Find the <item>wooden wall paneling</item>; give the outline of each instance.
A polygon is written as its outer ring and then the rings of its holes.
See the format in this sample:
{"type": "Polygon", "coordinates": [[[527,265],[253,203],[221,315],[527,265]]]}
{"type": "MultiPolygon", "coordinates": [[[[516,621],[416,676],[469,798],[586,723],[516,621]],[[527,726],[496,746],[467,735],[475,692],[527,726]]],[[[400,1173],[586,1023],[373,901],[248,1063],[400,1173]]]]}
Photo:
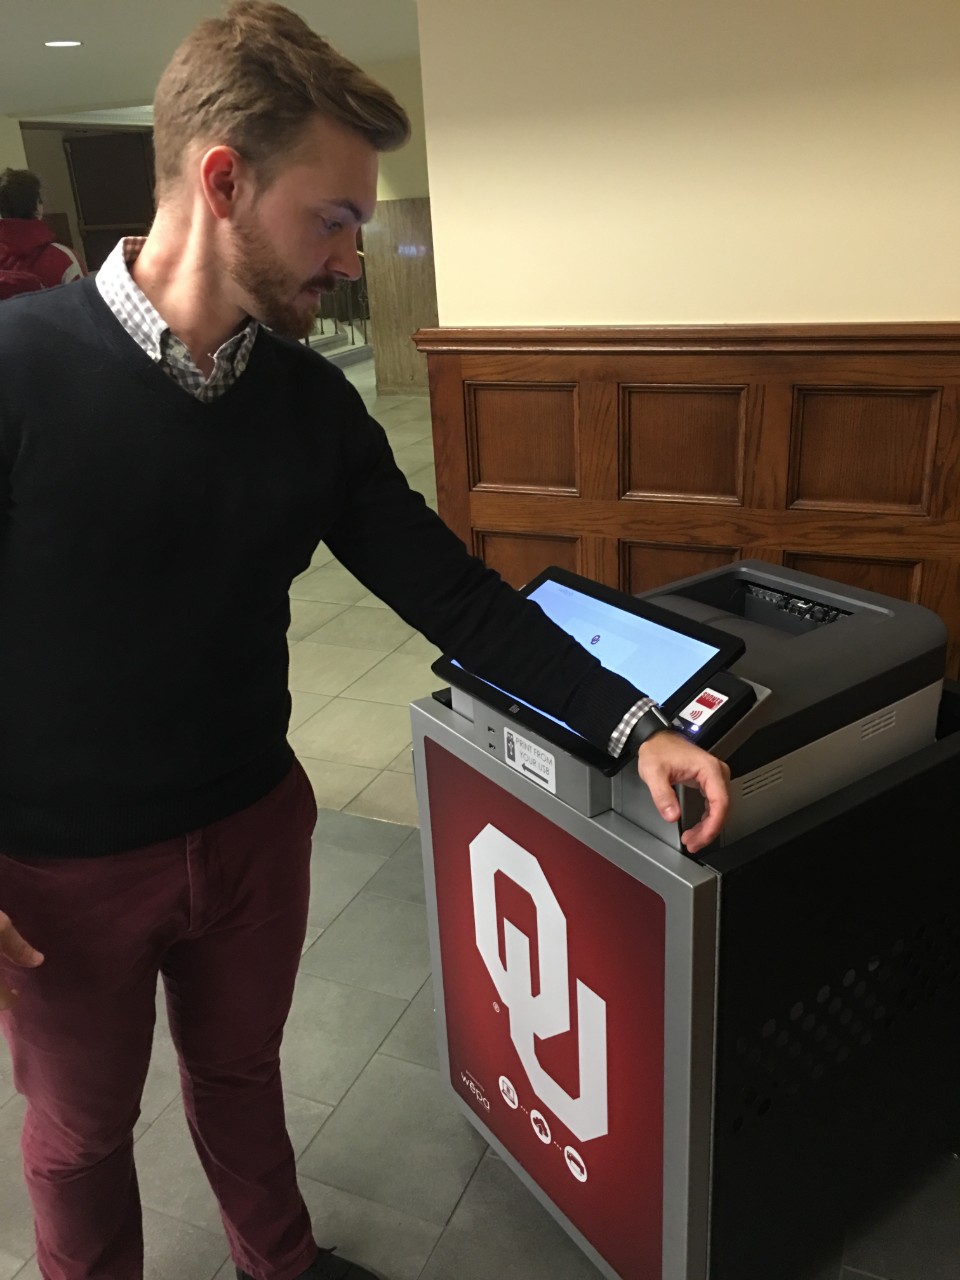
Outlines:
{"type": "Polygon", "coordinates": [[[616,501],[619,496],[618,439],[619,427],[619,388],[616,378],[599,377],[593,368],[582,370],[580,385],[580,411],[578,444],[579,450],[580,496],[587,500],[616,501]]]}
{"type": "Polygon", "coordinates": [[[531,534],[478,530],[474,530],[474,550],[488,566],[494,568],[507,582],[516,587],[522,586],[547,567],[556,565],[574,572],[584,572],[580,556],[580,539],[573,537],[541,537],[531,534]]]}
{"type": "Polygon", "coordinates": [[[931,474],[940,409],[939,388],[835,386],[799,386],[795,388],[789,506],[927,514],[929,509],[931,474]]]}
{"type": "Polygon", "coordinates": [[[764,561],[774,566],[783,566],[784,551],[782,547],[762,543],[752,544],[747,543],[740,547],[737,558],[741,560],[757,560],[764,561]]]}
{"type": "Polygon", "coordinates": [[[437,484],[437,509],[441,517],[468,547],[472,546],[471,526],[469,461],[461,359],[455,355],[442,362],[432,361],[429,366],[432,433],[437,484]]]}
{"type": "Polygon", "coordinates": [[[657,543],[644,543],[624,542],[621,546],[621,567],[620,586],[622,590],[635,594],[655,589],[667,583],[729,564],[738,557],[734,547],[674,546],[657,543]]]}
{"type": "Polygon", "coordinates": [[[847,584],[864,590],[915,602],[919,600],[923,568],[922,561],[914,559],[882,559],[840,554],[800,553],[788,550],[784,556],[784,564],[789,567],[847,584]]]}
{"type": "Polygon", "coordinates": [[[471,381],[464,385],[471,490],[496,490],[577,494],[579,490],[579,389],[577,383],[490,383],[471,381]]]}
{"type": "Polygon", "coordinates": [[[719,503],[741,504],[743,496],[743,468],[747,411],[747,388],[743,386],[645,383],[621,385],[621,496],[626,499],[683,499],[719,503]]]}
{"type": "Polygon", "coordinates": [[[793,395],[790,381],[772,370],[755,369],[753,382],[748,393],[748,401],[744,469],[744,506],[749,509],[782,511],[786,508],[790,466],[791,428],[793,395]]]}
{"type": "Polygon", "coordinates": [[[959,325],[731,326],[679,329],[437,330],[418,336],[432,366],[462,360],[460,388],[437,381],[445,396],[461,396],[460,412],[443,414],[452,429],[463,432],[462,382],[469,379],[579,386],[579,492],[470,492],[467,520],[491,553],[504,554],[499,540],[533,539],[512,560],[558,560],[558,540],[590,576],[637,590],[742,557],[792,564],[893,595],[912,596],[944,615],[952,632],[951,674],[960,659],[960,324],[959,325]],[[743,460],[740,473],[731,480],[729,441],[734,437],[726,396],[739,387],[736,430],[743,460]],[[677,483],[677,473],[688,469],[707,483],[677,483]],[[646,466],[642,448],[653,449],[646,466]]]}
{"type": "Polygon", "coordinates": [[[378,391],[389,393],[426,391],[428,380],[425,360],[411,339],[420,326],[437,324],[437,301],[430,203],[427,197],[405,199],[381,201],[363,234],[365,270],[370,305],[371,331],[378,391]]]}
{"type": "Polygon", "coordinates": [[[960,381],[952,385],[945,386],[941,397],[936,450],[932,466],[931,489],[929,500],[930,517],[937,520],[949,520],[952,514],[956,519],[960,508],[960,381]]]}

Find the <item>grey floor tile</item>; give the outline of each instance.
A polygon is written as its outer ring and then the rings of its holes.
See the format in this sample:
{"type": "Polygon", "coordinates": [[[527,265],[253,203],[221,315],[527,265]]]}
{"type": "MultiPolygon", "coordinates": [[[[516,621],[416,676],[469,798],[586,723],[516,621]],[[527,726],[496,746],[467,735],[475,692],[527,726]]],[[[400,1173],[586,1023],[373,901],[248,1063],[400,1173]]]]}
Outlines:
{"type": "Polygon", "coordinates": [[[408,477],[412,474],[423,470],[434,465],[434,458],[432,442],[428,439],[416,444],[409,445],[395,451],[395,458],[400,469],[408,477]]]}
{"type": "Polygon", "coordinates": [[[289,644],[302,640],[348,608],[348,604],[290,598],[291,621],[287,634],[289,644]]]}
{"type": "Polygon", "coordinates": [[[321,542],[315,550],[311,558],[311,565],[315,567],[321,566],[334,560],[333,554],[325,544],[321,542]]]}
{"type": "Polygon", "coordinates": [[[284,1082],[287,1090],[301,1097],[336,1106],[407,1007],[404,1000],[302,974],[298,980],[293,1008],[286,1027],[281,1055],[284,1082]]]}
{"type": "Polygon", "coordinates": [[[425,497],[437,497],[437,485],[434,465],[431,464],[407,475],[408,482],[411,488],[420,493],[425,497]]]}
{"type": "Polygon", "coordinates": [[[380,704],[336,697],[290,735],[290,742],[298,755],[383,770],[411,740],[410,712],[406,706],[380,704]]]}
{"type": "Polygon", "coordinates": [[[600,1274],[501,1160],[483,1159],[422,1275],[423,1280],[487,1280],[495,1276],[499,1280],[596,1280],[600,1274]]]}
{"type": "Polygon", "coordinates": [[[408,1000],[413,998],[430,972],[425,909],[417,904],[379,896],[365,890],[358,894],[321,936],[301,961],[301,972],[325,979],[408,1000]]]}
{"type": "Polygon", "coordinates": [[[382,855],[356,850],[346,850],[314,840],[311,862],[311,889],[308,921],[310,926],[322,930],[329,926],[356,895],[386,863],[382,855]]]}
{"type": "Polygon", "coordinates": [[[384,769],[360,792],[344,806],[345,812],[369,817],[387,822],[414,825],[420,821],[414,780],[412,774],[384,769]]]}
{"type": "Polygon", "coordinates": [[[440,1228],[436,1225],[302,1176],[301,1189],[313,1221],[315,1235],[319,1243],[325,1247],[336,1245],[339,1254],[379,1272],[390,1280],[416,1280],[440,1235],[440,1228]]]}
{"type": "Polygon", "coordinates": [[[412,749],[408,748],[404,748],[387,767],[389,771],[411,774],[413,773],[412,749]]]}
{"type": "MultiPolygon", "coordinates": [[[[397,650],[398,653],[415,653],[427,658],[431,663],[441,656],[441,650],[434,645],[419,633],[415,633],[411,638],[399,646],[397,650]]],[[[438,677],[438,688],[443,684],[438,677]]]]}
{"type": "Polygon", "coordinates": [[[216,1233],[202,1230],[179,1220],[145,1208],[144,1213],[144,1243],[145,1253],[144,1280],[210,1280],[222,1265],[228,1254],[226,1239],[221,1228],[216,1233]]]}
{"type": "Polygon", "coordinates": [[[0,1034],[0,1108],[14,1097],[16,1091],[14,1086],[12,1068],[6,1039],[0,1034]]]}
{"type": "Polygon", "coordinates": [[[428,979],[383,1043],[381,1053],[441,1071],[441,1065],[438,1052],[436,1026],[435,997],[432,979],[428,979]]]}
{"type": "Polygon", "coordinates": [[[322,928],[310,925],[308,925],[306,930],[303,944],[301,950],[301,957],[308,950],[322,933],[322,928]]]}
{"type": "Polygon", "coordinates": [[[960,1159],[950,1157],[942,1161],[923,1178],[891,1203],[879,1209],[873,1219],[850,1231],[844,1256],[846,1267],[893,1280],[956,1280],[960,1272],[960,1159]]]}
{"type": "Polygon", "coordinates": [[[291,645],[289,659],[289,689],[333,696],[341,693],[387,657],[388,650],[355,648],[344,645],[318,644],[308,640],[291,645]]]}
{"type": "Polygon", "coordinates": [[[353,605],[319,628],[309,636],[311,642],[324,645],[353,646],[362,649],[380,650],[390,652],[415,635],[414,629],[390,610],[380,610],[376,612],[353,605]]]}
{"type": "Polygon", "coordinates": [[[458,1111],[442,1088],[438,1074],[421,1066],[377,1054],[302,1157],[300,1166],[305,1175],[438,1225],[446,1223],[486,1147],[482,1140],[458,1111]]]}
{"type": "Polygon", "coordinates": [[[374,854],[386,858],[399,849],[412,833],[411,826],[384,823],[358,816],[353,816],[331,811],[320,811],[314,833],[314,847],[329,845],[342,849],[374,854]]]}
{"type": "MultiPolygon", "coordinates": [[[[151,1209],[215,1233],[222,1229],[217,1203],[196,1153],[182,1109],[170,1108],[151,1127],[137,1145],[137,1165],[143,1204],[151,1209]]],[[[333,1108],[313,1101],[288,1094],[285,1100],[288,1130],[295,1153],[299,1156],[314,1138],[333,1108]]]]}
{"type": "Polygon", "coordinates": [[[357,795],[378,776],[379,770],[335,761],[316,759],[301,753],[298,758],[312,785],[318,809],[335,811],[340,809],[357,795]]]}
{"type": "Polygon", "coordinates": [[[26,1264],[35,1251],[35,1243],[32,1212],[23,1177],[20,1155],[20,1136],[26,1103],[21,1097],[16,1096],[0,1108],[0,1152],[4,1152],[0,1164],[0,1246],[6,1255],[26,1264]]]}
{"type": "Polygon", "coordinates": [[[428,658],[418,654],[390,653],[375,665],[368,668],[347,686],[336,692],[343,692],[345,697],[374,702],[394,704],[405,707],[413,700],[427,696],[442,683],[431,670],[428,658]]]}
{"type": "Polygon", "coordinates": [[[290,591],[291,599],[312,600],[333,603],[353,604],[367,594],[367,588],[357,581],[350,572],[336,561],[332,561],[311,571],[292,583],[290,591]]]}
{"type": "Polygon", "coordinates": [[[297,1159],[303,1153],[315,1137],[332,1112],[333,1108],[306,1098],[302,1098],[286,1091],[284,1096],[287,1130],[297,1159]]]}
{"type": "Polygon", "coordinates": [[[12,1280],[13,1277],[24,1270],[25,1266],[24,1260],[9,1254],[0,1247],[0,1280],[12,1280]]]}
{"type": "Polygon", "coordinates": [[[404,843],[382,866],[368,883],[367,888],[371,892],[420,904],[425,904],[425,893],[421,847],[419,831],[414,831],[404,843]]]}
{"type": "Polygon", "coordinates": [[[25,1264],[21,1266],[15,1274],[15,1280],[43,1280],[41,1272],[35,1256],[25,1264]]]}
{"type": "Polygon", "coordinates": [[[391,422],[381,422],[386,431],[391,448],[395,451],[431,439],[432,432],[429,421],[415,419],[408,422],[402,421],[393,426],[391,422]]]}
{"type": "Polygon", "coordinates": [[[289,729],[293,730],[303,723],[330,701],[332,695],[328,695],[302,691],[291,688],[291,713],[289,725],[289,729]]]}
{"type": "Polygon", "coordinates": [[[140,1108],[141,1112],[140,1120],[148,1125],[153,1123],[168,1107],[171,1103],[180,1098],[180,1081],[178,1061],[167,1031],[164,1014],[163,1022],[158,1020],[158,1028],[155,1032],[152,1055],[140,1108]]]}

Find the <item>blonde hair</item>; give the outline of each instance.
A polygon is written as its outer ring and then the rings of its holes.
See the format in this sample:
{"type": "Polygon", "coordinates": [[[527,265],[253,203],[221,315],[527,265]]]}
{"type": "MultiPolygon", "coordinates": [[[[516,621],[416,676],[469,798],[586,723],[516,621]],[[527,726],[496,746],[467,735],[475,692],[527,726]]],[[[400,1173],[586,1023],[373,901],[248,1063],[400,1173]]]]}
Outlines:
{"type": "Polygon", "coordinates": [[[309,119],[320,114],[362,135],[378,152],[396,149],[406,142],[411,131],[407,114],[391,94],[317,34],[296,14],[279,4],[248,0],[234,0],[223,18],[206,19],[181,43],[159,81],[154,102],[154,141],[158,200],[181,178],[185,148],[194,140],[231,146],[253,166],[258,182],[267,186],[282,156],[295,147],[309,119]]]}

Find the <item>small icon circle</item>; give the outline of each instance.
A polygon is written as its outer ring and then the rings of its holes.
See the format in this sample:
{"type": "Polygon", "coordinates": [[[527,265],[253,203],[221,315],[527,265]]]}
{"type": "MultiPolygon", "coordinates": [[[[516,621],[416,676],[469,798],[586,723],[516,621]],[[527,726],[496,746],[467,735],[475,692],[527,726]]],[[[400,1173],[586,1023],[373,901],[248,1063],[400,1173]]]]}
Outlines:
{"type": "Polygon", "coordinates": [[[502,1096],[508,1105],[513,1109],[517,1109],[518,1105],[518,1097],[515,1089],[511,1082],[507,1077],[502,1075],[499,1079],[499,1085],[502,1096]]]}
{"type": "Polygon", "coordinates": [[[582,1158],[576,1150],[569,1145],[564,1148],[564,1156],[568,1167],[570,1171],[577,1180],[582,1183],[586,1182],[588,1175],[586,1166],[582,1158]]]}
{"type": "Polygon", "coordinates": [[[530,1115],[530,1121],[536,1135],[543,1144],[548,1145],[552,1142],[552,1136],[548,1123],[541,1113],[537,1110],[531,1110],[530,1115]]]}

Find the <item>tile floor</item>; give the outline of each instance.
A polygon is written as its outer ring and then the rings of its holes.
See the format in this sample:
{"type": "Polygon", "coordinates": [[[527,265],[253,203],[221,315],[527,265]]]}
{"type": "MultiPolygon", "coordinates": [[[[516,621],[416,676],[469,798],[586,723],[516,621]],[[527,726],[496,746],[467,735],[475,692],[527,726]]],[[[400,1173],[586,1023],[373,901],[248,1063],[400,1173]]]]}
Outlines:
{"type": "MultiPolygon", "coordinates": [[[[292,586],[291,685],[294,692],[293,741],[313,782],[321,809],[314,842],[314,887],[299,987],[283,1048],[289,1125],[300,1163],[304,1195],[317,1224],[318,1238],[395,1280],[594,1280],[598,1274],[457,1112],[443,1090],[433,1033],[432,996],[406,704],[434,687],[430,648],[320,550],[313,567],[292,586]]],[[[148,1280],[218,1280],[233,1276],[214,1202],[194,1156],[180,1110],[174,1053],[161,1016],[137,1134],[137,1158],[144,1204],[148,1280]]],[[[956,1280],[960,1273],[960,1160],[952,1160],[847,1240],[845,1249],[814,1280],[956,1280]]],[[[31,1223],[16,1156],[21,1109],[4,1059],[0,1064],[0,1280],[37,1280],[31,1223]]],[[[426,400],[417,396],[377,400],[369,364],[347,371],[386,428],[405,473],[435,503],[426,400]]],[[[771,1259],[770,1280],[778,1280],[777,1260],[771,1259]]]]}

